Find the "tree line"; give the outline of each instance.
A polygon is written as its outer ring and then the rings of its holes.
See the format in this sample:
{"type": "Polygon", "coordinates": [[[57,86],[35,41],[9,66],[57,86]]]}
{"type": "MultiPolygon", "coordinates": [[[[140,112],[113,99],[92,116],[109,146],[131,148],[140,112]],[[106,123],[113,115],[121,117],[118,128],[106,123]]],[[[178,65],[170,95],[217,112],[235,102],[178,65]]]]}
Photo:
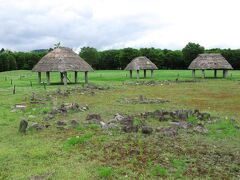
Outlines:
{"type": "MultiPolygon", "coordinates": [[[[206,49],[202,46],[198,44],[194,43],[189,43],[181,50],[175,50],[152,48],[142,48],[138,49],[132,48],[114,49],[110,50],[99,51],[95,48],[91,47],[85,47],[81,48],[79,55],[81,57],[91,65],[95,69],[101,69],[105,70],[110,69],[124,69],[129,62],[134,58],[140,56],[145,56],[158,66],[159,69],[187,69],[192,60],[197,57],[198,54],[206,52],[207,53],[221,53],[228,61],[232,65],[234,69],[240,69],[240,49],[218,49],[220,48],[212,49],[206,49]]],[[[31,70],[36,63],[45,55],[50,51],[54,49],[51,48],[47,50],[40,50],[28,52],[10,52],[12,51],[2,49],[0,52],[0,71],[20,70],[31,70]]]]}

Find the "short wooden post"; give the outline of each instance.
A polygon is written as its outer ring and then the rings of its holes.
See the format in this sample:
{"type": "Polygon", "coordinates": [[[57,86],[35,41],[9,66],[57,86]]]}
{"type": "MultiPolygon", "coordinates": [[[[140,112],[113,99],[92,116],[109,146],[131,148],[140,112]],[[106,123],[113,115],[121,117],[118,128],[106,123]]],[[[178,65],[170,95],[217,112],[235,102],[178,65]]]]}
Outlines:
{"type": "Polygon", "coordinates": [[[228,70],[223,70],[223,77],[226,78],[228,77],[228,70]]]}
{"type": "Polygon", "coordinates": [[[60,76],[61,84],[63,84],[63,74],[64,73],[60,72],[60,76]]]}
{"type": "Polygon", "coordinates": [[[85,71],[85,82],[87,85],[88,81],[88,71],[85,71]]]}
{"type": "Polygon", "coordinates": [[[76,70],[74,74],[75,83],[79,82],[78,81],[78,72],[76,70]]]}
{"type": "Polygon", "coordinates": [[[46,72],[47,85],[50,85],[50,72],[46,72]]]}
{"type": "Polygon", "coordinates": [[[40,85],[41,81],[41,72],[38,72],[38,82],[40,85]]]}
{"type": "Polygon", "coordinates": [[[205,78],[205,71],[206,70],[202,69],[202,78],[205,78]]]}
{"type": "Polygon", "coordinates": [[[132,78],[132,70],[130,70],[130,78],[132,78]]]}
{"type": "Polygon", "coordinates": [[[63,79],[64,85],[67,85],[67,72],[63,72],[63,79]]]}
{"type": "Polygon", "coordinates": [[[146,69],[144,69],[144,78],[146,78],[146,69]]]}
{"type": "Polygon", "coordinates": [[[193,69],[192,72],[192,77],[194,80],[195,76],[195,69],[193,69]]]}
{"type": "Polygon", "coordinates": [[[139,70],[137,70],[137,79],[139,79],[139,70]]]}
{"type": "Polygon", "coordinates": [[[214,73],[214,78],[217,78],[217,70],[215,68],[214,73]]]}
{"type": "Polygon", "coordinates": [[[152,68],[151,73],[151,78],[153,78],[154,74],[154,70],[152,68]]]}
{"type": "Polygon", "coordinates": [[[16,92],[16,86],[14,84],[13,89],[13,94],[17,93],[16,92]]]}

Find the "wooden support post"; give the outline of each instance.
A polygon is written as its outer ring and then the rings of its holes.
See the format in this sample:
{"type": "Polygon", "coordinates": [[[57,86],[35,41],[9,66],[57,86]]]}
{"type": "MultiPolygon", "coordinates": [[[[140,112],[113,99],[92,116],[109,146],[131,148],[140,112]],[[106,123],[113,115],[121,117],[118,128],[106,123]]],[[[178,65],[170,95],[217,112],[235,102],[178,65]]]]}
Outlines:
{"type": "Polygon", "coordinates": [[[41,81],[41,72],[38,72],[38,82],[40,85],[41,81]]]}
{"type": "Polygon", "coordinates": [[[63,80],[64,76],[63,78],[63,74],[64,73],[60,72],[60,79],[62,84],[63,84],[63,80]]]}
{"type": "Polygon", "coordinates": [[[205,71],[206,70],[202,69],[202,78],[205,78],[205,71]]]}
{"type": "Polygon", "coordinates": [[[228,70],[223,70],[223,77],[226,78],[228,77],[228,70]]]}
{"type": "Polygon", "coordinates": [[[151,71],[151,78],[153,78],[154,72],[153,68],[151,71]]]}
{"type": "Polygon", "coordinates": [[[78,81],[78,72],[76,70],[74,74],[75,83],[79,82],[78,81]]]}
{"type": "Polygon", "coordinates": [[[137,79],[139,79],[139,70],[137,70],[137,79]]]}
{"type": "Polygon", "coordinates": [[[88,81],[88,71],[85,71],[85,82],[87,85],[88,81]]]}
{"type": "Polygon", "coordinates": [[[192,78],[195,79],[195,69],[193,69],[192,72],[192,78]]]}
{"type": "Polygon", "coordinates": [[[217,70],[215,68],[214,73],[214,78],[217,78],[217,70]]]}
{"type": "Polygon", "coordinates": [[[64,85],[67,85],[67,72],[63,72],[63,79],[64,85]]]}
{"type": "Polygon", "coordinates": [[[132,70],[130,70],[130,78],[132,78],[132,70]]]}
{"type": "Polygon", "coordinates": [[[46,72],[47,85],[50,85],[50,72],[46,72]]]}
{"type": "Polygon", "coordinates": [[[144,69],[144,78],[146,78],[146,69],[144,69]]]}

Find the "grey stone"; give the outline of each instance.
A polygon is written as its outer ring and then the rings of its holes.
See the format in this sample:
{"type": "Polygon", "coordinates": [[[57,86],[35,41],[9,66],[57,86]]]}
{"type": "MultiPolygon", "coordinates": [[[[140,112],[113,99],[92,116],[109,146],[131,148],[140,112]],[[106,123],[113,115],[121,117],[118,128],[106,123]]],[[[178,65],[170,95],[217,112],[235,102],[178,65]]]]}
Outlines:
{"type": "Polygon", "coordinates": [[[202,126],[196,126],[195,128],[194,126],[194,131],[198,133],[205,134],[209,133],[208,132],[208,129],[207,129],[202,126]]]}
{"type": "Polygon", "coordinates": [[[100,115],[98,114],[88,114],[86,118],[86,120],[90,123],[100,123],[101,119],[102,120],[100,115]]]}
{"type": "Polygon", "coordinates": [[[57,123],[55,123],[59,126],[63,126],[67,125],[66,121],[57,121],[57,123]]]}
{"type": "Polygon", "coordinates": [[[33,123],[31,126],[31,128],[35,129],[36,131],[40,131],[44,129],[44,126],[41,125],[37,123],[33,123]]]}
{"type": "Polygon", "coordinates": [[[142,133],[145,134],[151,134],[153,132],[153,128],[152,128],[148,126],[143,126],[142,129],[142,133]]]}
{"type": "Polygon", "coordinates": [[[76,120],[71,120],[71,122],[70,123],[73,128],[76,128],[79,124],[80,123],[76,120]]]}

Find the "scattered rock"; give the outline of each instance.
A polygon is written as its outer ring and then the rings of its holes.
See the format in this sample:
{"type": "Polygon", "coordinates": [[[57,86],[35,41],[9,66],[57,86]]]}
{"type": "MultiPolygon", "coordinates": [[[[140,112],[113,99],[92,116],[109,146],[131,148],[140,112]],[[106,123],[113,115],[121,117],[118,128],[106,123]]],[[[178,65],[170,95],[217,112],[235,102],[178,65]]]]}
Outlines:
{"type": "Polygon", "coordinates": [[[25,134],[26,132],[26,130],[28,126],[28,121],[23,119],[23,120],[20,121],[19,130],[19,132],[25,134]]]}
{"type": "Polygon", "coordinates": [[[153,130],[151,127],[147,126],[143,126],[142,129],[142,133],[145,134],[150,134],[154,131],[153,130]]]}
{"type": "Polygon", "coordinates": [[[24,104],[16,104],[15,107],[17,109],[22,109],[22,110],[26,109],[27,106],[24,104]]]}
{"type": "Polygon", "coordinates": [[[37,123],[33,123],[31,126],[31,128],[35,129],[36,131],[40,131],[44,129],[44,126],[41,125],[37,123]]]}
{"type": "Polygon", "coordinates": [[[79,126],[79,122],[76,120],[72,120],[70,123],[73,128],[77,128],[75,127],[79,126]]]}
{"type": "Polygon", "coordinates": [[[202,126],[199,126],[199,125],[195,127],[194,128],[193,130],[198,133],[205,134],[209,133],[208,132],[208,129],[207,129],[202,126]]]}
{"type": "Polygon", "coordinates": [[[178,129],[174,127],[168,127],[166,128],[162,127],[158,127],[158,129],[157,127],[155,131],[161,133],[166,136],[176,136],[178,133],[178,129]]]}
{"type": "Polygon", "coordinates": [[[124,116],[123,116],[118,113],[116,113],[114,119],[118,121],[122,121],[124,118],[124,116]]]}
{"type": "Polygon", "coordinates": [[[60,121],[59,119],[59,122],[58,120],[56,124],[59,126],[63,126],[67,125],[66,121],[62,121],[64,120],[60,121]]]}
{"type": "Polygon", "coordinates": [[[88,114],[86,118],[86,120],[90,123],[100,123],[101,119],[102,120],[100,115],[98,114],[88,114]]]}

